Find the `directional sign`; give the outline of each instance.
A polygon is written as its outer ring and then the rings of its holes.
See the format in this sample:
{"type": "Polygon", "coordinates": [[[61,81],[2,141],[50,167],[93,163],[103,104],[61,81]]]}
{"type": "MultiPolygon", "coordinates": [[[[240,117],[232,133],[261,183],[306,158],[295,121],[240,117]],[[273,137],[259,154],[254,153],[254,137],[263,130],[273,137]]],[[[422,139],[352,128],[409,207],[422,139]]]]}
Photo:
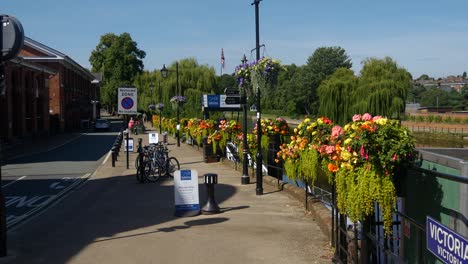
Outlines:
{"type": "Polygon", "coordinates": [[[239,89],[228,88],[227,87],[224,91],[226,95],[239,95],[239,89]]]}
{"type": "Polygon", "coordinates": [[[239,105],[240,103],[240,97],[238,96],[227,96],[225,99],[225,103],[229,105],[233,105],[235,104],[239,105]]]}
{"type": "Polygon", "coordinates": [[[202,105],[204,108],[216,110],[222,110],[224,109],[229,110],[240,109],[240,97],[238,96],[228,96],[223,94],[219,95],[217,94],[215,95],[203,95],[202,100],[202,105]]]}
{"type": "Polygon", "coordinates": [[[137,88],[118,88],[118,114],[137,114],[137,88]]]}
{"type": "Polygon", "coordinates": [[[468,240],[459,234],[438,222],[430,217],[426,216],[426,235],[427,249],[442,261],[445,263],[468,263],[468,240]]]}

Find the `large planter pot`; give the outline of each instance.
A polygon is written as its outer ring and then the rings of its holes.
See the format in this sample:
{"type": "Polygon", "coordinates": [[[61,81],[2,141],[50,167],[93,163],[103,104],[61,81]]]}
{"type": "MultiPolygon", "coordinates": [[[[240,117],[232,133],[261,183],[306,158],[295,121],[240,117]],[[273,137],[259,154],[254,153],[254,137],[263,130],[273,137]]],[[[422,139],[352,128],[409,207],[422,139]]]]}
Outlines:
{"type": "Polygon", "coordinates": [[[217,153],[213,153],[213,148],[212,144],[208,144],[207,142],[207,138],[203,138],[203,152],[204,162],[208,163],[215,162],[219,162],[221,157],[219,154],[220,151],[217,151],[217,153]]]}
{"type": "Polygon", "coordinates": [[[276,163],[275,160],[277,156],[277,154],[280,149],[281,142],[280,141],[280,136],[278,135],[270,135],[269,138],[269,144],[267,152],[267,157],[268,175],[269,175],[278,179],[281,179],[283,174],[282,170],[283,166],[281,161],[281,163],[276,163]]]}

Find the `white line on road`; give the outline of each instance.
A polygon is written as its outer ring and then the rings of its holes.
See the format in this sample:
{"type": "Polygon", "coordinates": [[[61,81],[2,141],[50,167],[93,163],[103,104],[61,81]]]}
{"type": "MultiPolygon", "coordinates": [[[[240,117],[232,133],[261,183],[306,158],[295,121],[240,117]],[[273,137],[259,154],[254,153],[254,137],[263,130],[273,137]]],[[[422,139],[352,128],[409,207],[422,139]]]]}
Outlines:
{"type": "Polygon", "coordinates": [[[48,202],[31,210],[20,216],[16,219],[14,219],[10,222],[7,222],[8,231],[11,232],[15,230],[19,227],[27,223],[42,214],[49,209],[53,207],[67,197],[73,192],[68,190],[73,190],[73,188],[79,184],[84,182],[89,176],[90,178],[91,173],[86,173],[80,177],[69,186],[58,193],[54,195],[52,195],[48,202]],[[11,226],[21,221],[21,223],[12,227],[11,226]],[[43,211],[42,209],[47,206],[43,211]],[[22,220],[26,218],[23,222],[22,220]],[[33,217],[28,217],[31,216],[33,217]]]}
{"type": "Polygon", "coordinates": [[[2,189],[12,184],[13,184],[18,181],[26,177],[27,176],[23,176],[19,178],[14,181],[11,182],[2,186],[2,189]]]}

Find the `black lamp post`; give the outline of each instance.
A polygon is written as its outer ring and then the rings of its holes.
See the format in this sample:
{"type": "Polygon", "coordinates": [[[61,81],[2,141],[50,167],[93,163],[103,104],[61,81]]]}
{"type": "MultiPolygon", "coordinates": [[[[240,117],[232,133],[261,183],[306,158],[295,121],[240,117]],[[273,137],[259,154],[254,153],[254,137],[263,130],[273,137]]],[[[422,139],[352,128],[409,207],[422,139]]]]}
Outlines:
{"type": "MultiPolygon", "coordinates": [[[[248,184],[250,183],[250,179],[248,173],[248,153],[247,132],[247,97],[246,90],[244,87],[241,92],[241,102],[243,105],[243,158],[243,173],[241,177],[241,184],[248,184]]],[[[242,60],[241,61],[243,65],[247,63],[247,59],[244,53],[242,60]]]]}
{"type": "MultiPolygon", "coordinates": [[[[256,195],[262,195],[263,191],[262,158],[261,139],[262,135],[261,122],[261,118],[260,95],[260,87],[257,87],[257,106],[256,104],[257,110],[257,137],[258,143],[257,141],[258,149],[256,159],[256,195]]],[[[256,61],[260,60],[260,52],[259,29],[259,5],[262,0],[256,0],[250,5],[255,5],[255,15],[256,37],[256,61]]]]}
{"type": "Polygon", "coordinates": [[[157,106],[158,110],[160,111],[159,122],[159,126],[160,134],[162,134],[162,113],[164,106],[164,104],[163,103],[159,103],[157,106]]]}
{"type": "MultiPolygon", "coordinates": [[[[153,96],[154,84],[151,82],[149,86],[151,91],[151,97],[150,104],[153,105],[154,108],[153,100],[153,96]]],[[[151,124],[153,127],[153,118],[152,120],[153,109],[151,109],[151,124]]]]}
{"type": "MultiPolygon", "coordinates": [[[[177,132],[176,138],[177,136],[177,146],[180,147],[180,115],[179,104],[177,101],[177,124],[176,128],[177,132]]],[[[183,96],[182,93],[182,91],[181,90],[179,94],[179,77],[178,62],[176,62],[176,92],[178,96],[183,96]]],[[[163,64],[163,68],[161,70],[162,77],[165,78],[167,77],[168,73],[169,70],[165,67],[165,64],[163,64]]]]}
{"type": "Polygon", "coordinates": [[[160,79],[158,79],[158,83],[159,97],[160,103],[158,105],[158,110],[160,111],[159,122],[159,126],[160,134],[162,134],[162,113],[164,106],[164,104],[162,102],[162,92],[160,83],[160,79]]]}

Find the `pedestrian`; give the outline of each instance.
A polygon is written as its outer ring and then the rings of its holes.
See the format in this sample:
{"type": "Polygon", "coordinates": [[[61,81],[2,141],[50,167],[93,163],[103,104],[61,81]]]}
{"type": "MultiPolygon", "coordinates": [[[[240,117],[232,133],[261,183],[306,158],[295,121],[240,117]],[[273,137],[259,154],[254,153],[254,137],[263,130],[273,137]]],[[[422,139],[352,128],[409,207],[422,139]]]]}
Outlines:
{"type": "Polygon", "coordinates": [[[146,113],[143,113],[142,118],[143,124],[145,124],[147,116],[146,117],[146,113]]]}
{"type": "Polygon", "coordinates": [[[128,123],[128,128],[130,132],[134,126],[135,122],[133,119],[133,117],[131,117],[128,123]]]}

